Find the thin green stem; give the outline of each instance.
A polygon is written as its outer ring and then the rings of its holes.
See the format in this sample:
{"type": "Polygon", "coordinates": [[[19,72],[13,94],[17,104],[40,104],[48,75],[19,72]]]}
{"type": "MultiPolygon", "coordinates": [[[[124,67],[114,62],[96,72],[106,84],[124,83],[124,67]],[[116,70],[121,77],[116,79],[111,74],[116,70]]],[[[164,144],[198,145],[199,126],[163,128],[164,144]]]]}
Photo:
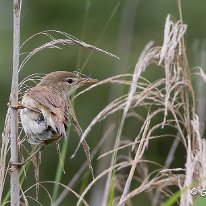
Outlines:
{"type": "MultiPolygon", "coordinates": [[[[63,172],[62,163],[64,164],[66,157],[68,147],[69,139],[70,128],[71,128],[70,126],[67,133],[67,138],[64,139],[63,146],[61,152],[61,157],[62,161],[59,161],[57,167],[56,175],[55,178],[55,182],[59,183],[61,180],[63,172]]],[[[60,185],[59,184],[55,184],[53,190],[52,196],[52,200],[55,201],[57,197],[59,190],[60,185]]]]}

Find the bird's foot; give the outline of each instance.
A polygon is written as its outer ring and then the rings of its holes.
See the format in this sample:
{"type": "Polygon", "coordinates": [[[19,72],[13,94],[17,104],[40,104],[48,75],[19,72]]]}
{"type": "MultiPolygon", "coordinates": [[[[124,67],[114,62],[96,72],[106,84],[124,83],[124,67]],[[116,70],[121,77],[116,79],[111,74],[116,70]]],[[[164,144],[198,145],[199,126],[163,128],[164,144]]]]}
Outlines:
{"type": "Polygon", "coordinates": [[[7,105],[11,108],[19,110],[17,109],[25,109],[25,108],[30,110],[41,114],[41,111],[37,110],[38,109],[30,108],[25,106],[19,102],[18,103],[17,105],[11,105],[11,103],[10,101],[7,105]]]}
{"type": "Polygon", "coordinates": [[[10,101],[7,105],[12,108],[15,109],[24,109],[25,108],[24,104],[23,106],[19,101],[17,105],[11,105],[11,103],[10,101]]]}
{"type": "Polygon", "coordinates": [[[22,162],[20,163],[10,163],[9,170],[8,168],[9,172],[12,172],[16,169],[21,169],[21,167],[27,162],[22,162]]]}

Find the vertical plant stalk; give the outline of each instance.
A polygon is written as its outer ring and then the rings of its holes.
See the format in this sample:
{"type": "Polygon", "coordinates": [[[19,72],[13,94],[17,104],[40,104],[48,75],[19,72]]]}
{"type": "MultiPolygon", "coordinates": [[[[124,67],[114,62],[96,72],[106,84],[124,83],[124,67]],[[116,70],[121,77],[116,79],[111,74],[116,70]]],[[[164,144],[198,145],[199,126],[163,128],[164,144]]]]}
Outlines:
{"type": "MultiPolygon", "coordinates": [[[[128,66],[129,53],[130,53],[132,43],[134,26],[135,18],[140,0],[131,0],[127,1],[124,1],[124,3],[122,7],[120,27],[119,26],[119,31],[117,47],[117,52],[121,58],[121,60],[118,65],[114,68],[114,72],[121,73],[126,73],[126,70],[128,66]]],[[[103,179],[103,183],[105,181],[105,182],[104,186],[101,182],[96,184],[94,189],[93,196],[93,203],[96,204],[100,204],[104,206],[108,204],[108,199],[113,199],[111,198],[113,197],[110,198],[110,189],[112,189],[111,185],[112,181],[113,172],[111,172],[107,174],[106,180],[103,179]],[[102,189],[102,196],[101,199],[97,193],[97,192],[101,191],[102,189]]],[[[100,173],[106,169],[107,167],[111,167],[114,164],[116,157],[111,157],[111,162],[108,156],[108,158],[107,159],[103,159],[98,162],[98,172],[100,173]]],[[[101,149],[101,153],[103,153],[108,150],[112,149],[110,145],[114,145],[115,148],[119,143],[118,140],[113,139],[115,138],[109,138],[105,143],[101,149]]],[[[113,87],[110,93],[109,102],[114,96],[119,95],[120,91],[113,87]]],[[[109,120],[105,126],[104,130],[107,130],[112,121],[118,121],[119,117],[120,114],[116,114],[110,122],[109,120]]],[[[111,136],[115,137],[121,133],[117,134],[114,133],[119,131],[114,131],[114,132],[111,136]]]]}
{"type": "MultiPolygon", "coordinates": [[[[153,43],[154,42],[149,42],[146,46],[141,54],[139,59],[135,67],[135,71],[134,72],[132,81],[126,104],[124,108],[120,124],[116,138],[116,139],[120,141],[121,133],[122,135],[123,128],[126,118],[128,112],[132,102],[132,98],[134,95],[136,91],[137,85],[137,83],[141,74],[144,70],[147,65],[144,60],[145,57],[147,53],[151,47],[153,43]]],[[[145,139],[143,137],[142,140],[141,140],[133,163],[128,177],[120,199],[120,205],[123,206],[126,204],[121,202],[126,196],[130,188],[134,173],[136,167],[138,162],[141,157],[140,153],[144,146],[143,147],[145,139]]],[[[117,149],[119,145],[115,145],[116,149],[117,149]]]]}
{"type": "MultiPolygon", "coordinates": [[[[18,0],[13,0],[13,69],[12,80],[11,93],[10,97],[11,105],[17,105],[18,103],[18,77],[19,59],[20,37],[20,1],[18,0]]],[[[17,143],[18,137],[18,112],[15,108],[11,108],[11,131],[10,135],[11,149],[11,163],[17,163],[18,161],[18,147],[17,143]]],[[[19,173],[18,168],[14,167],[12,169],[10,181],[11,201],[11,206],[19,206],[20,204],[19,196],[20,192],[19,181],[19,173]]]]}

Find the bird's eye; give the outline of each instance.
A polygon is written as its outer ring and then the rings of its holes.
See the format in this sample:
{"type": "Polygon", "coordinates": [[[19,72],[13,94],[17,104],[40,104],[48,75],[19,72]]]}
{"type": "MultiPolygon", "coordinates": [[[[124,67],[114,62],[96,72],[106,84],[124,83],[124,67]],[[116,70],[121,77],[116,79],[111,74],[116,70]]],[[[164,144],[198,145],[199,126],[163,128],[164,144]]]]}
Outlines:
{"type": "Polygon", "coordinates": [[[67,81],[70,85],[71,84],[73,83],[73,79],[67,79],[67,81]]]}

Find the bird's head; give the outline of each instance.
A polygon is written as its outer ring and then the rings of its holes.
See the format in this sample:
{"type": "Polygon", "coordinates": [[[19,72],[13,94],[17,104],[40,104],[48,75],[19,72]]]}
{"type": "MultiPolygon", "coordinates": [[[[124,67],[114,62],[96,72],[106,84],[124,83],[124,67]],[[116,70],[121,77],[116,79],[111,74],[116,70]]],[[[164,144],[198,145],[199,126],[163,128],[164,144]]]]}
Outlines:
{"type": "Polygon", "coordinates": [[[64,92],[68,95],[70,95],[78,88],[86,84],[95,83],[99,81],[96,79],[91,78],[77,72],[58,71],[56,71],[48,74],[41,80],[40,85],[44,86],[48,86],[56,89],[60,91],[60,92],[64,92]]]}

